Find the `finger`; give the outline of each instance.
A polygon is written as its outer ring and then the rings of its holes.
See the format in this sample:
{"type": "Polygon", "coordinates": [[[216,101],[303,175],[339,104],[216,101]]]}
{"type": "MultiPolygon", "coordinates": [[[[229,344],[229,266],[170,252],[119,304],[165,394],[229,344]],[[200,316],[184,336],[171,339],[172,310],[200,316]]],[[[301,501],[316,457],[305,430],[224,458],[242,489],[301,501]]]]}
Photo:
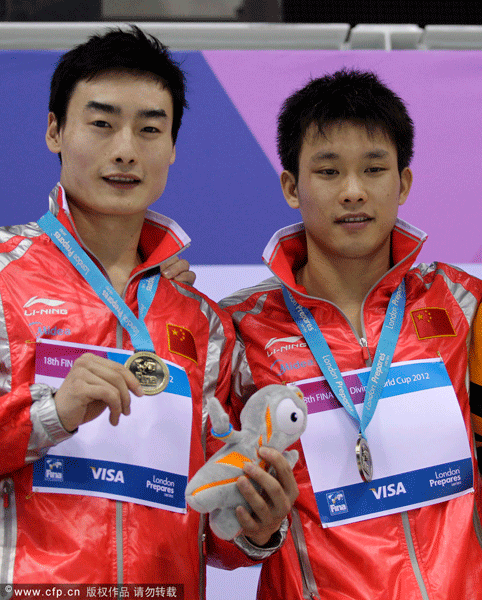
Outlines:
{"type": "Polygon", "coordinates": [[[258,494],[251,495],[250,488],[254,489],[245,476],[238,479],[238,488],[251,506],[249,511],[243,506],[236,507],[235,513],[244,535],[257,545],[262,546],[268,543],[274,533],[278,531],[284,517],[279,517],[273,513],[262,497],[258,494]]]}
{"type": "Polygon", "coordinates": [[[120,364],[105,358],[89,353],[85,353],[77,359],[55,396],[56,407],[62,423],[68,431],[72,431],[81,424],[96,418],[103,411],[102,406],[108,406],[110,411],[110,423],[118,424],[120,414],[130,415],[130,389],[139,396],[144,394],[133,374],[120,364]]]}
{"type": "Polygon", "coordinates": [[[164,275],[164,271],[169,269],[169,267],[180,261],[179,257],[176,255],[169,258],[162,262],[160,266],[162,274],[163,273],[164,275]]]}
{"type": "Polygon", "coordinates": [[[266,524],[272,524],[281,520],[286,516],[291,509],[292,504],[290,499],[281,486],[277,479],[256,465],[246,465],[245,471],[250,480],[247,485],[241,481],[240,484],[242,486],[241,493],[250,506],[251,510],[259,521],[266,524]],[[259,492],[251,482],[256,482],[261,489],[259,492]]]}
{"type": "MultiPolygon", "coordinates": [[[[73,385],[72,390],[79,400],[82,405],[87,409],[92,404],[100,401],[108,407],[110,412],[109,419],[112,425],[117,425],[121,414],[127,415],[130,414],[130,394],[124,376],[116,367],[97,361],[92,361],[86,369],[81,364],[78,368],[77,378],[73,385]]],[[[93,413],[99,410],[92,407],[93,413]]]]}
{"type": "Polygon", "coordinates": [[[174,279],[177,281],[191,285],[193,284],[196,278],[195,273],[189,270],[190,266],[189,262],[184,259],[179,259],[177,256],[170,259],[161,265],[161,272],[163,277],[167,279],[174,279]]]}
{"type": "Polygon", "coordinates": [[[86,394],[90,399],[89,403],[87,406],[86,418],[91,411],[93,412],[97,409],[100,402],[101,402],[109,409],[109,422],[114,426],[118,425],[121,414],[128,415],[130,410],[124,406],[122,401],[120,392],[116,387],[112,386],[104,381],[99,380],[98,384],[93,383],[86,386],[86,394]]]}
{"type": "MultiPolygon", "coordinates": [[[[269,447],[261,447],[259,450],[259,456],[271,466],[275,470],[276,478],[293,505],[299,493],[298,487],[292,468],[286,459],[281,453],[274,449],[269,447]]],[[[264,488],[268,493],[268,489],[264,488]]]]}
{"type": "Polygon", "coordinates": [[[143,396],[144,394],[142,387],[132,372],[131,372],[122,365],[110,361],[107,363],[99,364],[93,367],[93,375],[98,378],[97,385],[105,386],[104,397],[99,397],[97,389],[95,397],[104,400],[111,410],[111,419],[118,423],[118,419],[117,414],[129,415],[131,411],[131,391],[137,396],[143,396]]]}
{"type": "Polygon", "coordinates": [[[175,279],[176,281],[187,284],[188,285],[194,285],[196,278],[196,274],[192,271],[185,271],[177,276],[175,279]]]}
{"type": "Polygon", "coordinates": [[[243,534],[248,536],[258,532],[260,528],[259,523],[255,519],[253,515],[243,506],[238,506],[235,510],[236,517],[242,530],[243,530],[243,534]]]}
{"type": "Polygon", "coordinates": [[[130,405],[130,398],[129,391],[131,391],[137,396],[143,396],[144,392],[140,383],[132,372],[123,365],[112,360],[86,353],[77,360],[84,359],[85,368],[101,379],[106,381],[121,391],[125,401],[130,405]]]}

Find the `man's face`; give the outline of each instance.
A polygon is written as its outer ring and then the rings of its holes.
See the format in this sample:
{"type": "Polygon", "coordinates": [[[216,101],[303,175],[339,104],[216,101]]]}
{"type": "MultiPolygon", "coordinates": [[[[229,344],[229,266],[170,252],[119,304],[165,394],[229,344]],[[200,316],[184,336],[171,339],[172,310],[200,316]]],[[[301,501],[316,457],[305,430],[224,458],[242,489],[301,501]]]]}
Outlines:
{"type": "Polygon", "coordinates": [[[60,132],[55,118],[51,112],[45,141],[52,152],[61,153],[62,163],[60,182],[65,189],[69,203],[86,214],[125,215],[142,214],[164,191],[170,165],[175,161],[175,150],[171,133],[173,114],[173,104],[170,92],[151,78],[123,72],[106,72],[89,81],[79,81],[74,90],[68,105],[65,122],[60,132]]]}
{"type": "Polygon", "coordinates": [[[292,173],[284,171],[281,176],[283,192],[289,205],[300,210],[306,230],[308,245],[320,255],[332,260],[348,258],[372,258],[382,253],[388,258],[390,254],[390,234],[396,220],[399,205],[404,204],[409,192],[413,175],[407,167],[402,173],[398,172],[396,147],[381,130],[375,130],[371,136],[364,127],[348,122],[328,126],[323,137],[313,124],[308,130],[301,148],[299,160],[299,176],[297,184],[292,173]]]}

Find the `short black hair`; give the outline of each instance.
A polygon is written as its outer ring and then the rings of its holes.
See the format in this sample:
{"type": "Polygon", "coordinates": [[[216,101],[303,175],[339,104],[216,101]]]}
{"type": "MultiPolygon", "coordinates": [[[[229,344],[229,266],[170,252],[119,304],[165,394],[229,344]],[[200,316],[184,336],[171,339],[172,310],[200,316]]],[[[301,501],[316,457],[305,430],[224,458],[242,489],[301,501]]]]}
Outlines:
{"type": "Polygon", "coordinates": [[[285,100],[278,117],[278,152],[283,168],[293,174],[298,181],[300,151],[308,129],[312,124],[316,125],[320,134],[324,135],[325,128],[336,123],[351,122],[365,127],[369,133],[378,129],[384,132],[394,144],[397,150],[398,169],[400,173],[409,165],[413,155],[414,127],[412,120],[403,101],[373,73],[356,70],[343,69],[313,80],[285,100]]]}
{"type": "Polygon", "coordinates": [[[180,126],[184,110],[188,105],[185,97],[186,89],[185,75],[179,66],[173,59],[167,47],[152,35],[146,34],[137,26],[131,25],[129,31],[120,28],[112,29],[102,35],[98,34],[91,36],[88,41],[73,48],[61,57],[52,76],[50,89],[49,110],[55,115],[59,131],[64,124],[69,102],[78,81],[91,81],[95,76],[104,72],[127,71],[152,77],[160,82],[171,93],[173,104],[172,138],[175,144],[180,126]]]}

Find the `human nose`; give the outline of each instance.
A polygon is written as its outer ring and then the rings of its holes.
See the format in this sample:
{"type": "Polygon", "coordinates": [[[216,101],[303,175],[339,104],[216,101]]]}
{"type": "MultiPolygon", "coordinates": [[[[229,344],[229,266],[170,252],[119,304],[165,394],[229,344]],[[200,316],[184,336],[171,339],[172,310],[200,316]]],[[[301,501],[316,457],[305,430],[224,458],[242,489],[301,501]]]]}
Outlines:
{"type": "Polygon", "coordinates": [[[360,203],[366,202],[367,198],[367,192],[360,177],[355,174],[348,174],[345,178],[343,187],[341,191],[340,199],[343,204],[360,203]]]}
{"type": "Polygon", "coordinates": [[[123,128],[118,133],[113,140],[114,144],[112,152],[113,160],[116,164],[127,164],[131,165],[137,162],[137,150],[135,137],[132,131],[127,128],[123,128]]]}

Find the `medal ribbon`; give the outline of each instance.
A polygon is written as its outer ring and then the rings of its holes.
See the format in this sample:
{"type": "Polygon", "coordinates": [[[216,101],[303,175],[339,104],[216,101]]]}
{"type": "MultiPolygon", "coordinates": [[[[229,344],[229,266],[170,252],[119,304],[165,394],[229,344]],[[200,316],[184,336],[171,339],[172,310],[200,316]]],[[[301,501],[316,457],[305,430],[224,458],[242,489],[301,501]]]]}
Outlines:
{"type": "Polygon", "coordinates": [[[149,351],[155,353],[154,346],[144,321],[145,317],[154,298],[160,278],[160,273],[142,279],[138,288],[139,319],[137,318],[92,260],[77,242],[71,234],[50,211],[39,219],[38,223],[54,243],[89,284],[99,297],[115,315],[123,327],[128,331],[133,345],[136,351],[149,351]]]}
{"type": "Polygon", "coordinates": [[[287,308],[300,330],[330,387],[333,393],[348,413],[359,425],[359,432],[365,439],[365,430],[373,417],[387,378],[400,332],[404,314],[406,295],[404,279],[392,294],[387,310],[365,392],[362,415],[360,419],[342,375],[333,355],[322,333],[309,309],[298,304],[291,293],[286,287],[282,286],[283,295],[287,308]]]}

